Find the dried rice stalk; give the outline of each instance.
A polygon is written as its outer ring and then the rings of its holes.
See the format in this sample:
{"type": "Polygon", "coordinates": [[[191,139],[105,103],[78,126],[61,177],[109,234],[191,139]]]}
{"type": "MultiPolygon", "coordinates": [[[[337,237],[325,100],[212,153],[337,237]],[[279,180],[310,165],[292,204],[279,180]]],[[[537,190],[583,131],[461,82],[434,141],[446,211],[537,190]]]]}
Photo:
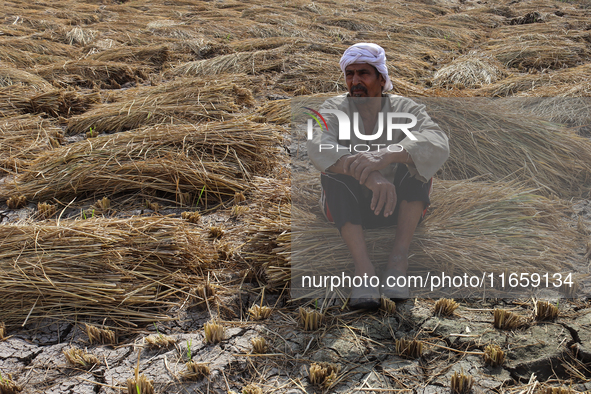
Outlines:
{"type": "Polygon", "coordinates": [[[516,68],[521,70],[540,69],[559,69],[565,67],[572,67],[584,63],[590,53],[584,44],[573,41],[567,38],[554,35],[538,34],[524,34],[522,35],[510,35],[501,39],[491,40],[483,47],[483,52],[494,57],[507,67],[516,68]]]}
{"type": "Polygon", "coordinates": [[[524,322],[520,316],[508,311],[501,309],[494,309],[494,327],[498,329],[511,330],[518,328],[524,325],[524,322]]]}
{"type": "Polygon", "coordinates": [[[470,53],[458,58],[448,65],[438,70],[433,77],[433,85],[438,87],[455,88],[461,89],[464,88],[477,88],[494,83],[506,77],[507,73],[501,68],[503,67],[499,62],[481,55],[475,52],[470,53]]]}
{"type": "Polygon", "coordinates": [[[258,354],[264,354],[267,352],[268,348],[265,338],[262,337],[252,338],[251,341],[253,350],[253,353],[258,354]]]}
{"type": "Polygon", "coordinates": [[[120,47],[106,50],[88,57],[94,60],[103,62],[138,63],[160,67],[161,66],[170,59],[171,53],[168,45],[154,45],[156,46],[128,47],[120,47]]]}
{"type": "Polygon", "coordinates": [[[300,307],[298,312],[299,316],[299,320],[300,324],[305,331],[317,331],[322,323],[324,316],[320,311],[314,310],[307,308],[300,307]]]}
{"type": "Polygon", "coordinates": [[[27,204],[27,200],[26,196],[22,195],[18,195],[20,196],[13,196],[9,198],[6,202],[7,205],[9,209],[19,209],[25,207],[27,204]]]}
{"type": "Polygon", "coordinates": [[[177,343],[175,339],[169,336],[158,333],[159,334],[153,334],[145,337],[145,341],[150,347],[155,348],[169,348],[172,344],[177,343]]]}
{"type": "Polygon", "coordinates": [[[194,223],[194,224],[198,223],[201,217],[200,213],[196,211],[192,212],[190,211],[186,211],[181,213],[182,218],[190,223],[194,223]]]}
{"type": "Polygon", "coordinates": [[[222,55],[209,59],[195,61],[182,64],[173,70],[173,74],[177,76],[207,76],[225,73],[238,73],[255,74],[273,71],[283,71],[285,48],[277,48],[277,49],[254,51],[256,52],[245,52],[222,55]]]}
{"type": "Polygon", "coordinates": [[[152,125],[183,123],[196,123],[206,120],[221,120],[234,118],[232,114],[241,110],[243,105],[251,105],[255,101],[250,91],[230,82],[210,80],[180,80],[153,88],[143,88],[134,90],[123,99],[114,103],[102,105],[80,116],[72,118],[68,123],[67,131],[69,135],[79,134],[87,131],[91,128],[99,133],[112,133],[129,130],[152,125]]]}
{"type": "Polygon", "coordinates": [[[508,110],[503,101],[480,98],[466,99],[417,99],[426,104],[430,115],[450,137],[450,157],[443,166],[438,176],[445,179],[466,179],[476,176],[485,176],[493,180],[520,179],[529,186],[540,188],[544,194],[555,194],[562,197],[579,196],[591,187],[591,140],[577,135],[574,131],[565,129],[534,117],[527,117],[521,112],[508,110]]]}
{"type": "Polygon", "coordinates": [[[87,324],[85,325],[86,331],[90,344],[106,344],[115,345],[117,342],[117,340],[115,332],[109,329],[103,329],[87,324]]]}
{"type": "Polygon", "coordinates": [[[248,384],[247,386],[243,387],[242,392],[242,394],[263,394],[263,390],[260,387],[253,384],[248,384]]]}
{"type": "Polygon", "coordinates": [[[6,328],[5,323],[0,321],[0,342],[5,340],[6,338],[6,328]]]}
{"type": "Polygon", "coordinates": [[[137,82],[147,77],[146,70],[123,63],[109,62],[103,62],[91,60],[77,60],[63,63],[59,63],[37,69],[37,73],[46,80],[64,88],[75,86],[90,88],[113,89],[119,89],[124,84],[130,82],[137,82]]]}
{"type": "Polygon", "coordinates": [[[224,327],[216,321],[211,321],[204,324],[204,332],[205,342],[211,344],[215,344],[220,342],[224,339],[225,331],[224,327]]]}
{"type": "Polygon", "coordinates": [[[30,87],[42,91],[52,89],[52,85],[47,81],[37,75],[15,68],[4,65],[0,68],[0,87],[5,87],[15,85],[29,86],[30,87]]]}
{"type": "Polygon", "coordinates": [[[154,191],[174,196],[190,192],[203,204],[210,202],[213,197],[218,200],[234,196],[235,192],[246,189],[249,178],[254,174],[267,172],[274,165],[271,153],[277,150],[278,135],[268,126],[241,121],[209,123],[199,127],[191,126],[162,126],[131,133],[122,133],[111,136],[100,136],[90,140],[85,140],[42,154],[17,176],[12,183],[6,184],[8,195],[21,194],[36,200],[46,200],[54,197],[70,200],[74,197],[96,192],[112,195],[123,192],[154,191]]]}
{"type": "Polygon", "coordinates": [[[137,372],[135,378],[131,378],[127,380],[127,394],[155,394],[153,386],[153,381],[149,379],[143,374],[137,376],[137,372]]]}
{"type": "Polygon", "coordinates": [[[192,361],[186,362],[187,371],[182,374],[183,378],[189,380],[199,380],[204,378],[210,375],[210,369],[207,363],[200,363],[192,361]]]}
{"type": "Polygon", "coordinates": [[[584,64],[579,66],[556,70],[551,70],[547,73],[527,74],[520,74],[509,77],[496,83],[482,88],[477,91],[478,95],[493,97],[504,97],[519,93],[527,95],[531,94],[536,96],[536,91],[540,91],[540,96],[551,97],[564,95],[573,97],[580,96],[589,96],[582,90],[578,95],[576,89],[587,82],[591,76],[591,64],[584,64]],[[568,94],[568,91],[575,89],[572,94],[568,94]]]}
{"type": "Polygon", "coordinates": [[[337,376],[340,371],[341,367],[339,364],[336,364],[324,362],[318,363],[312,363],[309,370],[309,380],[311,384],[322,388],[326,390],[332,387],[336,382],[337,376]]]}
{"type": "Polygon", "coordinates": [[[39,113],[44,112],[52,116],[57,117],[61,116],[66,117],[86,112],[94,105],[100,102],[101,98],[98,92],[89,93],[85,94],[74,91],[60,90],[53,90],[31,97],[29,102],[30,108],[30,112],[35,113],[39,113]]]}
{"type": "Polygon", "coordinates": [[[423,351],[423,342],[414,339],[410,340],[404,339],[396,339],[395,344],[396,354],[402,357],[412,359],[421,358],[423,351]]]}
{"type": "Polygon", "coordinates": [[[451,377],[451,389],[452,393],[457,394],[467,394],[471,391],[474,381],[473,377],[469,375],[464,374],[464,372],[459,373],[456,371],[451,377]]]}
{"type": "Polygon", "coordinates": [[[442,298],[437,301],[435,305],[435,309],[434,313],[438,316],[449,316],[453,315],[454,311],[458,308],[459,304],[453,299],[442,298]]]}
{"type": "Polygon", "coordinates": [[[5,394],[17,394],[22,391],[22,387],[16,384],[12,379],[12,375],[8,374],[7,378],[6,376],[0,378],[0,393],[5,394]]]}
{"type": "Polygon", "coordinates": [[[387,297],[381,296],[380,300],[381,304],[380,306],[382,310],[384,310],[387,315],[393,315],[396,311],[396,303],[387,297]]]}
{"type": "Polygon", "coordinates": [[[50,121],[39,116],[27,115],[18,116],[0,119],[0,168],[8,172],[19,172],[21,167],[27,162],[36,158],[44,151],[51,150],[59,146],[63,140],[62,130],[50,121]]]}
{"type": "Polygon", "coordinates": [[[0,255],[0,306],[5,323],[11,326],[21,325],[26,319],[30,322],[45,318],[57,318],[69,321],[92,318],[108,319],[109,324],[131,327],[172,319],[164,312],[177,304],[178,298],[186,298],[200,274],[200,266],[210,264],[217,256],[202,231],[177,219],[162,217],[134,217],[123,219],[60,220],[59,225],[49,222],[40,222],[29,225],[6,224],[0,227],[0,236],[4,246],[0,255]]]}
{"type": "Polygon", "coordinates": [[[550,303],[546,301],[535,301],[534,310],[534,318],[539,321],[550,320],[554,320],[558,317],[559,311],[557,306],[550,303]]]}
{"type": "Polygon", "coordinates": [[[38,215],[41,219],[45,220],[50,218],[55,214],[57,210],[57,206],[52,204],[39,202],[37,205],[38,215]]]}
{"type": "Polygon", "coordinates": [[[63,353],[68,363],[75,367],[85,369],[89,369],[96,365],[100,363],[99,359],[95,356],[80,349],[72,347],[66,350],[64,348],[63,353]]]}
{"type": "Polygon", "coordinates": [[[503,350],[499,346],[495,344],[490,344],[485,347],[484,352],[483,359],[484,357],[484,362],[494,368],[503,364],[505,358],[505,354],[503,350]]]}
{"type": "Polygon", "coordinates": [[[267,306],[253,305],[248,311],[251,316],[254,320],[263,320],[268,318],[272,312],[273,308],[267,306]]]}
{"type": "MultiPolygon", "coordinates": [[[[413,256],[412,275],[421,275],[438,270],[449,275],[454,272],[482,275],[482,272],[504,272],[508,262],[526,271],[538,272],[542,269],[572,271],[572,267],[566,263],[582,236],[572,226],[570,204],[557,199],[547,199],[515,183],[458,181],[435,181],[430,212],[415,233],[410,252],[413,256]]],[[[351,266],[351,258],[337,230],[328,224],[317,207],[318,192],[302,197],[294,186],[294,198],[299,199],[298,206],[290,206],[284,202],[266,203],[267,208],[252,219],[251,256],[253,263],[265,270],[268,283],[281,289],[293,276],[298,280],[300,273],[293,269],[292,262],[315,262],[314,267],[306,266],[306,275],[324,275],[333,272],[346,272],[351,266]]],[[[366,239],[373,261],[386,261],[391,249],[387,246],[392,240],[391,232],[378,229],[367,231],[366,239]]],[[[315,191],[319,182],[315,175],[312,179],[314,184],[308,187],[304,177],[294,177],[294,184],[303,190],[315,191]]]]}

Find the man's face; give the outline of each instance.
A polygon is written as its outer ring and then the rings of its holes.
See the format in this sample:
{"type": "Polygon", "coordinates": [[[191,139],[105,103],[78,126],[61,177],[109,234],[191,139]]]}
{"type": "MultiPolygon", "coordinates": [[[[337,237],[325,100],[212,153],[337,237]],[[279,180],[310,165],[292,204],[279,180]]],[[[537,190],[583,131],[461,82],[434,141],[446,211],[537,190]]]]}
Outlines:
{"type": "Polygon", "coordinates": [[[382,89],[385,84],[385,79],[381,74],[377,73],[375,68],[369,64],[365,63],[357,63],[349,65],[345,69],[346,84],[351,97],[381,97],[382,93],[382,89]]]}

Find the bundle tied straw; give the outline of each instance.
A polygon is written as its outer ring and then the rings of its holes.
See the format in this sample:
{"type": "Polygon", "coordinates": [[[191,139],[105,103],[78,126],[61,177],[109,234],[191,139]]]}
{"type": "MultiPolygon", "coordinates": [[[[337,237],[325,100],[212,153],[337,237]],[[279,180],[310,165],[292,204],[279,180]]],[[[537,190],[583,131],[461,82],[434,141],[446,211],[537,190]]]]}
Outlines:
{"type": "MultiPolygon", "coordinates": [[[[572,269],[565,266],[581,235],[570,224],[570,205],[563,201],[535,195],[533,190],[516,183],[435,180],[430,212],[418,228],[411,245],[413,275],[421,275],[438,270],[450,275],[454,272],[503,272],[508,264],[530,271],[572,269]]],[[[346,272],[352,267],[350,255],[337,230],[327,222],[317,207],[318,195],[292,196],[299,205],[273,204],[267,208],[266,214],[260,213],[253,225],[252,252],[249,257],[264,270],[270,285],[280,288],[299,275],[321,275],[332,272],[346,272]],[[301,265],[312,260],[314,265],[301,265]]],[[[386,261],[391,249],[395,229],[367,230],[366,237],[373,261],[386,261]]],[[[309,189],[314,190],[319,179],[307,175],[293,180],[303,190],[307,183],[312,183],[309,189]]]]}
{"type": "Polygon", "coordinates": [[[190,204],[202,202],[211,197],[218,199],[229,198],[248,187],[248,179],[253,175],[267,172],[274,164],[273,152],[277,151],[279,136],[271,126],[235,120],[237,121],[210,123],[197,127],[191,125],[175,126],[159,126],[132,133],[121,133],[111,136],[103,136],[79,142],[41,154],[17,175],[13,182],[6,184],[8,195],[21,194],[32,200],[47,200],[54,197],[68,199],[88,193],[99,192],[108,195],[125,192],[151,191],[171,194],[174,200],[190,204]],[[185,195],[181,198],[184,193],[192,193],[193,201],[189,201],[185,195]]]}
{"type": "Polygon", "coordinates": [[[579,196],[588,191],[591,184],[591,141],[578,135],[573,131],[526,114],[509,110],[503,101],[497,101],[483,98],[443,99],[421,99],[419,101],[427,105],[427,110],[434,121],[449,135],[450,155],[437,176],[444,179],[466,179],[478,176],[484,176],[491,180],[520,180],[530,187],[539,188],[538,193],[549,195],[553,194],[563,197],[579,196]]]}
{"type": "Polygon", "coordinates": [[[25,162],[31,161],[38,157],[42,152],[47,151],[59,146],[63,138],[62,131],[58,126],[49,120],[45,119],[40,116],[30,115],[22,115],[1,119],[0,122],[0,171],[13,172],[18,172],[25,164],[25,162]]]}
{"type": "Polygon", "coordinates": [[[200,267],[211,263],[216,257],[214,248],[201,231],[187,225],[182,220],[163,217],[134,217],[125,219],[92,219],[76,221],[44,222],[27,225],[0,225],[0,236],[4,243],[0,257],[0,308],[7,326],[18,326],[45,318],[52,318],[78,321],[83,318],[107,320],[109,324],[129,327],[172,319],[165,312],[167,308],[177,305],[179,299],[184,299],[190,294],[191,284],[199,278],[200,267]]]}
{"type": "Polygon", "coordinates": [[[243,105],[247,106],[255,103],[252,94],[249,90],[225,80],[206,79],[192,80],[183,79],[156,87],[144,87],[127,91],[121,99],[113,103],[101,105],[82,115],[70,119],[66,132],[70,135],[85,133],[91,129],[98,133],[111,133],[135,129],[141,127],[166,123],[174,124],[183,123],[196,123],[207,120],[228,120],[235,116],[231,115],[241,110],[243,105]]]}

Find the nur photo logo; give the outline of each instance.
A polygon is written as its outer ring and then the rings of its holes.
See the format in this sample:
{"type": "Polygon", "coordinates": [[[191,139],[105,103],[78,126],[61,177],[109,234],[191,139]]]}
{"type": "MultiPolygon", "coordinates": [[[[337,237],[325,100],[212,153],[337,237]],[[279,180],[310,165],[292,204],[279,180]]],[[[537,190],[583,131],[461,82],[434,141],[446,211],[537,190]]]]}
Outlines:
{"type": "MultiPolygon", "coordinates": [[[[383,113],[379,112],[377,118],[377,129],[374,134],[365,134],[361,132],[359,127],[360,117],[358,112],[353,112],[353,123],[345,112],[335,109],[322,109],[318,111],[308,107],[303,107],[311,112],[304,113],[310,116],[307,122],[307,139],[311,141],[314,137],[314,122],[319,126],[320,130],[327,132],[329,127],[325,119],[321,114],[331,114],[335,116],[338,122],[338,140],[351,140],[351,130],[358,140],[365,141],[375,141],[383,137],[385,131],[387,142],[393,141],[393,130],[400,130],[411,140],[416,141],[417,139],[409,129],[413,127],[417,124],[417,120],[416,116],[410,113],[394,112],[383,113]],[[410,119],[409,123],[400,121],[410,119]]],[[[319,144],[319,151],[325,150],[342,149],[346,149],[350,151],[362,152],[371,150],[371,146],[375,146],[378,150],[382,147],[389,147],[388,143],[386,144],[357,144],[347,147],[331,144],[319,144]]]]}

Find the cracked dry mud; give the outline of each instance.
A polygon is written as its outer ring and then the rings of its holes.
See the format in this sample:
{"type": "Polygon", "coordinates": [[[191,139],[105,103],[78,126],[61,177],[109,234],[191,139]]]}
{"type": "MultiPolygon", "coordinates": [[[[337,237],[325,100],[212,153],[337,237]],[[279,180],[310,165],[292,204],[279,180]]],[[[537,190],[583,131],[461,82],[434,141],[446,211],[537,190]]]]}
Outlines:
{"type": "MultiPolygon", "coordinates": [[[[474,377],[474,392],[513,392],[526,384],[534,373],[539,382],[576,381],[572,367],[584,375],[591,341],[591,301],[561,301],[559,318],[553,322],[536,322],[531,320],[532,306],[527,300],[501,301],[463,301],[452,317],[433,317],[433,300],[410,300],[398,304],[398,311],[389,317],[380,311],[359,313],[344,312],[337,306],[329,307],[323,326],[316,332],[302,331],[297,324],[297,308],[274,295],[265,297],[266,304],[279,306],[267,320],[257,322],[238,318],[222,320],[225,331],[224,340],[216,344],[206,344],[202,324],[210,319],[207,310],[186,310],[182,321],[158,325],[158,333],[172,336],[177,344],[165,349],[149,349],[142,338],[157,331],[124,336],[116,346],[90,345],[82,325],[50,323],[7,334],[12,335],[0,344],[0,369],[23,387],[23,393],[126,393],[126,379],[133,377],[139,359],[139,372],[152,379],[157,393],[240,392],[249,383],[255,383],[266,392],[289,393],[310,393],[323,391],[309,383],[307,370],[312,362],[329,362],[341,364],[337,383],[326,392],[344,393],[398,390],[416,393],[449,393],[452,373],[463,372],[474,377]],[[511,331],[494,329],[492,311],[500,306],[529,319],[525,327],[511,331]],[[87,371],[69,366],[63,352],[74,345],[98,357],[100,364],[87,371]],[[418,359],[405,359],[395,354],[395,339],[410,337],[424,341],[423,355],[418,359]],[[183,380],[189,345],[193,361],[207,363],[211,372],[209,377],[196,381],[183,380]],[[504,366],[493,368],[484,363],[481,353],[488,343],[496,343],[506,352],[504,366]],[[252,354],[251,340],[260,336],[266,339],[270,349],[266,355],[252,354]]],[[[591,384],[579,381],[571,386],[578,391],[591,390],[591,384]]],[[[214,303],[237,305],[220,296],[214,303]]],[[[246,291],[240,295],[249,302],[253,296],[246,291]]],[[[239,306],[233,311],[240,317],[239,306]]]]}

